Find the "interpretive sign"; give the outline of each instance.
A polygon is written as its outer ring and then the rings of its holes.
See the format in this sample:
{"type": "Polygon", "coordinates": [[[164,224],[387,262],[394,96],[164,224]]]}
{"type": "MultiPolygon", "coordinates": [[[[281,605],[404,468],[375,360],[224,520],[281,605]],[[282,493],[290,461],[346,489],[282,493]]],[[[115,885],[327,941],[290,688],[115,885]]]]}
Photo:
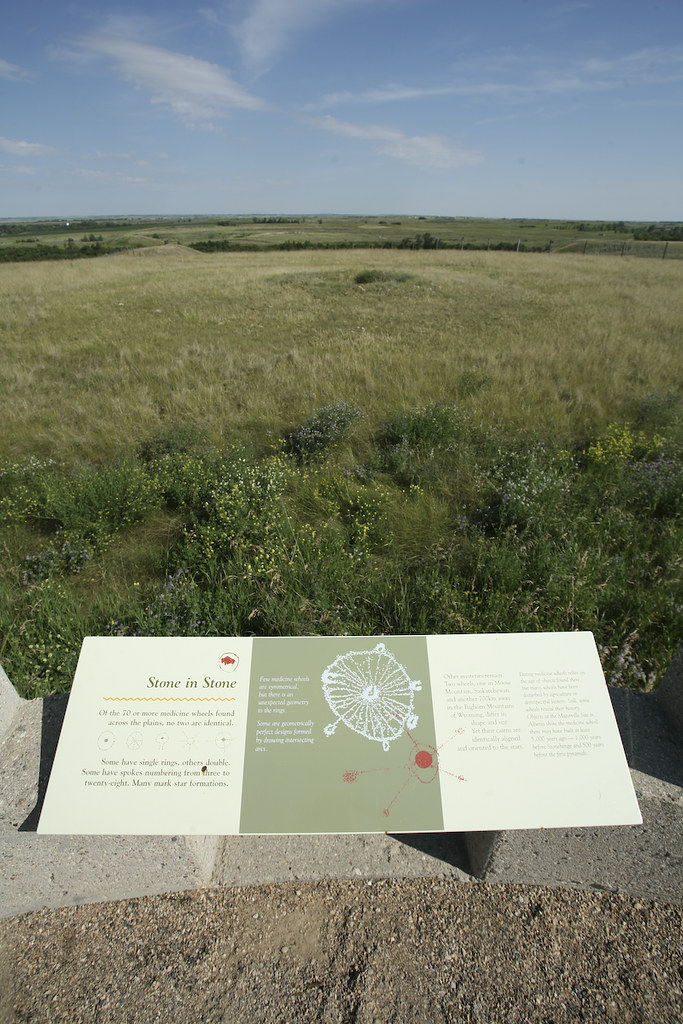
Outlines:
{"type": "Polygon", "coordinates": [[[210,834],[459,831],[630,824],[642,821],[593,637],[589,632],[484,635],[272,638],[85,638],[38,828],[41,833],[122,834],[210,834]]]}

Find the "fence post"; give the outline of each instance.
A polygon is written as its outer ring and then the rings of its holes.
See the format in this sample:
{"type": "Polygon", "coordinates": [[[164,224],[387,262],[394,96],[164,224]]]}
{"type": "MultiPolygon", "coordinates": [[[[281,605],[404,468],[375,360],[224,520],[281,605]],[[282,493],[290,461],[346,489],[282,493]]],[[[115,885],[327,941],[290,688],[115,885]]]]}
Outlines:
{"type": "Polygon", "coordinates": [[[669,243],[668,240],[665,244],[664,249],[662,254],[662,258],[663,260],[666,256],[666,255],[668,248],[669,243]]]}

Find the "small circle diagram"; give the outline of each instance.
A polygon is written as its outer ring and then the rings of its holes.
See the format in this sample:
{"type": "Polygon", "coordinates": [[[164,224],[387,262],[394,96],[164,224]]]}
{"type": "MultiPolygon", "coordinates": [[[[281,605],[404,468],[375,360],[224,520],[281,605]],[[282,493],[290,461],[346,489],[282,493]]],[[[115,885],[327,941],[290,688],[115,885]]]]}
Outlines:
{"type": "Polygon", "coordinates": [[[142,746],[143,740],[141,732],[138,729],[130,732],[126,740],[126,746],[131,750],[138,750],[142,746]]]}
{"type": "Polygon", "coordinates": [[[97,740],[97,744],[100,750],[106,751],[114,745],[115,739],[114,735],[111,731],[106,731],[101,733],[97,740]]]}
{"type": "Polygon", "coordinates": [[[239,656],[233,652],[227,652],[222,654],[219,660],[219,665],[222,671],[227,673],[231,673],[235,671],[239,664],[239,656]]]}

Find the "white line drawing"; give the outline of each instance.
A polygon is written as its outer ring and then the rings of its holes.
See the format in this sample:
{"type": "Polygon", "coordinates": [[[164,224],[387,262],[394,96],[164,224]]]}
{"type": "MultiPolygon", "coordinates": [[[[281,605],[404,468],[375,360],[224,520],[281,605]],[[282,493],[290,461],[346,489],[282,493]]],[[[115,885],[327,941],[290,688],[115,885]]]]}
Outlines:
{"type": "Polygon", "coordinates": [[[412,680],[405,669],[382,642],[371,650],[351,652],[339,655],[322,673],[323,690],[327,703],[338,719],[324,727],[325,736],[332,736],[340,721],[353,731],[370,740],[381,742],[384,751],[388,751],[391,742],[399,736],[405,728],[412,729],[417,725],[418,717],[414,712],[414,694],[422,688],[421,682],[412,680]]]}

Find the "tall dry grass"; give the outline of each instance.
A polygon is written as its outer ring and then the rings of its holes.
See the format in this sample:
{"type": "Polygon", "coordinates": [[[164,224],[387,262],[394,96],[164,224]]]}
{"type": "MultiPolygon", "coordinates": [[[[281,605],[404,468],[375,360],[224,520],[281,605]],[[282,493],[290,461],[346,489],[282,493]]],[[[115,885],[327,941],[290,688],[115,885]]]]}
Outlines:
{"type": "Polygon", "coordinates": [[[319,252],[203,255],[171,245],[127,255],[71,263],[4,265],[0,268],[0,386],[3,396],[2,457],[34,455],[91,461],[182,420],[202,428],[213,442],[235,437],[259,439],[285,430],[325,403],[351,399],[366,411],[369,432],[394,410],[441,400],[461,402],[480,422],[576,440],[602,429],[610,420],[628,418],[633,405],[647,395],[680,389],[683,264],[676,262],[526,254],[438,251],[319,252]],[[386,272],[379,280],[356,284],[355,275],[370,268],[386,272]]]}

